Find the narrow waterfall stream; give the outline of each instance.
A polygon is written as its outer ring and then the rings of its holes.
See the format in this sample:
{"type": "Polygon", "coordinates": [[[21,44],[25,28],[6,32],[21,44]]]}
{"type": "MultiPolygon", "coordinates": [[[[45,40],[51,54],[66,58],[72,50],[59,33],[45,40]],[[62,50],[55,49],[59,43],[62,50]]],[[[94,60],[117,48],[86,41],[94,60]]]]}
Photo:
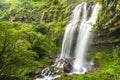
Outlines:
{"type": "Polygon", "coordinates": [[[62,45],[62,49],[60,55],[55,61],[53,65],[51,65],[48,69],[48,67],[43,69],[41,73],[41,76],[43,76],[43,78],[38,78],[35,80],[54,80],[56,78],[61,77],[61,74],[59,74],[65,71],[62,71],[64,67],[65,63],[66,61],[67,63],[66,58],[68,61],[71,57],[74,59],[71,62],[70,60],[71,64],[71,68],[72,66],[70,73],[75,74],[83,74],[89,71],[91,71],[91,66],[95,65],[94,64],[94,62],[88,61],[86,59],[86,55],[89,44],[89,43],[92,39],[92,33],[90,32],[93,26],[96,22],[98,11],[99,13],[100,6],[99,4],[93,5],[91,10],[92,10],[91,13],[89,13],[87,5],[87,3],[83,2],[85,3],[82,3],[76,6],[75,8],[72,12],[71,19],[67,26],[66,27],[63,41],[62,45]],[[73,54],[75,55],[72,57],[71,54],[70,54],[71,52],[73,40],[74,37],[76,32],[78,32],[76,41],[76,45],[74,49],[75,49],[73,54]],[[91,14],[91,16],[89,16],[87,15],[91,14]]]}
{"type": "Polygon", "coordinates": [[[73,11],[71,17],[71,19],[66,28],[63,40],[61,53],[60,57],[61,59],[68,58],[71,56],[69,55],[70,53],[72,43],[74,34],[76,30],[79,20],[81,11],[81,6],[82,8],[83,3],[80,4],[76,6],[76,7],[73,11]],[[74,27],[73,28],[73,26],[74,26],[74,27]]]}

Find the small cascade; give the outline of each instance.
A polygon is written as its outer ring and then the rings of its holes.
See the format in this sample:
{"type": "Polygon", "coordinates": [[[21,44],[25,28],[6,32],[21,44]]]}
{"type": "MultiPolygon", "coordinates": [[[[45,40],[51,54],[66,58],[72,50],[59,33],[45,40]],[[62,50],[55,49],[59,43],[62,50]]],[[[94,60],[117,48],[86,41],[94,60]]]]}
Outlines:
{"type": "Polygon", "coordinates": [[[50,67],[44,68],[41,72],[41,76],[43,76],[43,78],[38,78],[34,80],[53,80],[62,76],[60,75],[66,72],[65,71],[64,69],[66,68],[67,70],[66,71],[71,74],[83,74],[92,70],[93,67],[91,66],[94,66],[94,62],[92,61],[87,61],[86,59],[86,55],[88,48],[89,44],[92,40],[92,34],[91,30],[93,26],[96,22],[97,17],[100,7],[100,5],[98,4],[91,6],[92,10],[90,14],[88,8],[87,3],[84,2],[76,6],[72,13],[70,22],[68,24],[66,27],[64,36],[63,40],[61,53],[60,55],[50,67]],[[77,36],[76,43],[76,45],[74,49],[74,55],[72,58],[71,54],[70,56],[71,52],[73,41],[74,36],[77,36]],[[68,70],[68,68],[69,68],[71,69],[68,70]],[[91,16],[88,15],[91,14],[91,16]],[[77,35],[74,34],[78,33],[77,34],[77,35]],[[66,64],[67,62],[67,66],[66,64]]]}
{"type": "Polygon", "coordinates": [[[63,68],[65,63],[63,59],[56,59],[54,63],[54,64],[49,67],[44,68],[41,72],[41,76],[43,76],[43,78],[38,78],[34,80],[53,80],[62,76],[59,74],[63,73],[63,68]]]}

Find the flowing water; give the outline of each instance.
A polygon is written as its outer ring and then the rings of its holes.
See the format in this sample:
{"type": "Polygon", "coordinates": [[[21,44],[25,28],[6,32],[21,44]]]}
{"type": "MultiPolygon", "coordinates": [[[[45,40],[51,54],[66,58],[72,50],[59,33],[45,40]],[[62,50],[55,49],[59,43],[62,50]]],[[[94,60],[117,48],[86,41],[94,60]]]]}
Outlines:
{"type": "Polygon", "coordinates": [[[60,69],[62,69],[63,68],[65,63],[65,59],[70,59],[71,57],[70,52],[71,54],[71,52],[73,41],[74,36],[78,36],[77,37],[76,42],[76,45],[74,49],[74,57],[72,57],[74,60],[73,59],[72,63],[71,67],[72,65],[71,73],[74,74],[83,74],[89,71],[91,71],[91,66],[95,65],[93,64],[95,63],[91,61],[87,61],[86,58],[86,54],[88,49],[89,43],[92,39],[92,34],[91,30],[93,26],[96,22],[98,11],[99,13],[100,6],[99,4],[93,5],[91,10],[92,10],[90,14],[90,11],[88,9],[87,3],[83,2],[85,3],[82,3],[76,6],[72,13],[70,22],[68,24],[66,27],[64,36],[63,40],[61,53],[59,58],[56,59],[53,65],[51,65],[49,69],[49,67],[43,69],[41,73],[41,76],[43,76],[43,78],[38,78],[35,80],[53,80],[59,77],[61,77],[61,75],[57,73],[60,73],[60,69]],[[76,35],[75,34],[77,32],[79,33],[76,35]],[[88,15],[91,14],[91,16],[88,15]]]}
{"type": "Polygon", "coordinates": [[[70,53],[72,43],[74,34],[76,30],[78,22],[79,22],[80,15],[81,11],[81,8],[83,4],[84,3],[77,5],[75,9],[73,11],[71,17],[71,19],[65,30],[64,38],[63,39],[62,48],[60,57],[61,59],[68,58],[71,56],[69,55],[70,53]]]}
{"type": "Polygon", "coordinates": [[[84,3],[83,7],[83,11],[81,12],[83,12],[82,17],[81,23],[80,23],[78,36],[75,50],[75,59],[73,63],[73,73],[82,74],[86,72],[87,72],[87,68],[85,67],[88,62],[86,62],[85,57],[89,44],[89,41],[90,43],[92,36],[91,38],[92,34],[91,32],[90,32],[92,28],[96,21],[98,12],[100,8],[101,7],[97,4],[93,7],[92,12],[92,13],[89,19],[87,19],[88,12],[87,11],[87,3],[84,3]]]}

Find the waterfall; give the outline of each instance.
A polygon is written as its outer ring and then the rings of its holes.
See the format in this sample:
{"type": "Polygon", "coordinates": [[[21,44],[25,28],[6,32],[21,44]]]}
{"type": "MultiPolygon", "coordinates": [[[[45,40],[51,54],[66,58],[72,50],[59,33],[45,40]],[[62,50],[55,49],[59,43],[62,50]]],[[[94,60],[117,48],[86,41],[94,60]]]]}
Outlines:
{"type": "Polygon", "coordinates": [[[73,11],[71,17],[71,19],[65,30],[64,38],[63,39],[62,48],[61,52],[60,59],[69,58],[70,57],[69,53],[70,54],[71,47],[74,34],[76,30],[78,22],[79,22],[80,15],[81,11],[81,8],[83,4],[84,3],[77,5],[73,11]]]}
{"type": "Polygon", "coordinates": [[[92,39],[92,34],[91,30],[93,26],[96,22],[98,11],[99,13],[100,5],[98,4],[94,5],[91,7],[92,9],[91,13],[89,13],[87,5],[87,3],[83,2],[85,3],[82,3],[76,6],[74,10],[72,12],[71,19],[67,26],[66,27],[64,36],[63,40],[61,53],[59,58],[56,59],[53,65],[51,65],[49,69],[49,67],[43,69],[41,73],[41,76],[43,76],[43,78],[38,78],[35,80],[53,80],[59,77],[61,77],[60,73],[61,73],[65,72],[61,70],[65,67],[64,66],[65,62],[67,62],[66,58],[70,60],[70,58],[75,59],[71,61],[72,63],[70,64],[72,67],[71,73],[74,74],[84,74],[86,72],[90,71],[91,67],[94,63],[90,61],[88,62],[86,59],[86,54],[88,49],[89,43],[92,39]],[[70,54],[71,52],[72,47],[73,49],[72,43],[73,45],[73,40],[74,36],[76,36],[77,37],[75,46],[74,50],[74,54],[73,58],[70,54]],[[77,32],[79,34],[75,35],[75,33],[77,32]],[[88,15],[91,14],[91,16],[88,15]]]}
{"type": "Polygon", "coordinates": [[[85,67],[88,62],[86,62],[85,57],[89,44],[89,41],[90,43],[92,36],[91,38],[92,34],[91,32],[90,32],[92,28],[96,21],[98,12],[100,8],[100,7],[97,3],[93,8],[92,13],[89,19],[87,21],[87,14],[88,16],[87,8],[87,4],[86,2],[83,6],[83,10],[82,13],[83,11],[82,15],[82,19],[79,27],[79,31],[76,45],[75,52],[75,60],[73,62],[73,73],[82,74],[86,72],[87,72],[87,68],[85,67]]]}
{"type": "Polygon", "coordinates": [[[74,55],[75,60],[73,62],[73,68],[72,72],[78,74],[82,74],[88,71],[86,67],[85,66],[89,64],[89,66],[91,66],[90,63],[85,60],[85,58],[89,44],[92,39],[92,33],[90,32],[92,28],[96,21],[98,12],[99,12],[100,6],[99,4],[93,5],[92,8],[91,15],[92,16],[88,17],[88,14],[90,14],[88,11],[87,7],[87,3],[83,2],[85,3],[82,3],[76,6],[72,13],[72,15],[71,19],[69,23],[66,27],[64,36],[63,40],[61,53],[60,58],[61,59],[70,58],[71,49],[73,40],[73,38],[75,34],[77,28],[78,26],[78,34],[76,42],[75,53],[74,51],[75,57],[74,55]],[[80,16],[82,12],[82,18],[81,20],[80,16]]]}

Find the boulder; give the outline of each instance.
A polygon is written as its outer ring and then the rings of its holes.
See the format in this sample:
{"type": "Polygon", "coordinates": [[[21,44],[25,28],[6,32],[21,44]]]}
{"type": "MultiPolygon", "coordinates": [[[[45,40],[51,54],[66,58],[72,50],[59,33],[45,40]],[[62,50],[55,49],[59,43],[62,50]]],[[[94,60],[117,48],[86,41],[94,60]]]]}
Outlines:
{"type": "Polygon", "coordinates": [[[70,60],[69,59],[65,59],[64,70],[65,73],[70,73],[72,69],[72,64],[70,60]]]}

